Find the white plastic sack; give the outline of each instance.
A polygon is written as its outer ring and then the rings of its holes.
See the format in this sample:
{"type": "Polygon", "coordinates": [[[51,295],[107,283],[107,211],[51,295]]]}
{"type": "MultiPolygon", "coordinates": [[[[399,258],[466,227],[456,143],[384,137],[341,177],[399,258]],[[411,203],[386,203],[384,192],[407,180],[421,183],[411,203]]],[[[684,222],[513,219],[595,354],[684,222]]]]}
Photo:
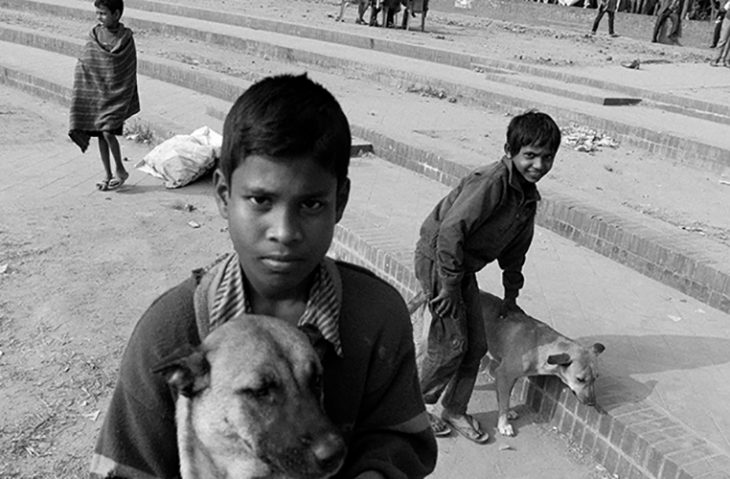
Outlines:
{"type": "Polygon", "coordinates": [[[140,170],[164,181],[167,188],[176,188],[184,186],[195,180],[212,168],[220,154],[222,143],[222,136],[205,125],[188,135],[177,135],[163,142],[148,153],[135,167],[140,170]]]}

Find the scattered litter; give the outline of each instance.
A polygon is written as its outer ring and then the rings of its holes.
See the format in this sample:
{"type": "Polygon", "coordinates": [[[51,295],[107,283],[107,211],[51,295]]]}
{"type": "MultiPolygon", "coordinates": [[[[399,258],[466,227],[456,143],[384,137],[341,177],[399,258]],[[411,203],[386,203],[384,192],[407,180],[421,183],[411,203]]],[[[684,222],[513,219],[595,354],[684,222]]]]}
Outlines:
{"type": "Polygon", "coordinates": [[[697,308],[699,309],[696,309],[696,312],[701,314],[705,314],[707,312],[701,308],[697,308]]]}
{"type": "Polygon", "coordinates": [[[617,148],[619,143],[610,137],[590,128],[571,123],[569,127],[563,129],[563,143],[572,146],[575,150],[585,152],[593,152],[598,151],[604,147],[617,148]]]}
{"type": "Polygon", "coordinates": [[[214,167],[215,160],[220,156],[220,150],[222,143],[222,136],[205,125],[188,135],[176,135],[160,144],[148,153],[135,167],[140,170],[164,181],[167,188],[176,188],[184,186],[194,181],[214,167]]]}
{"type": "Polygon", "coordinates": [[[169,207],[175,210],[191,212],[197,209],[193,204],[185,202],[179,201],[174,201],[169,207]]]}
{"type": "Polygon", "coordinates": [[[4,354],[3,351],[0,351],[0,357],[4,354]]]}
{"type": "Polygon", "coordinates": [[[698,233],[702,235],[705,235],[705,233],[703,229],[699,227],[689,226],[681,226],[681,230],[682,229],[689,232],[694,232],[698,233]]]}
{"type": "Polygon", "coordinates": [[[192,220],[187,223],[191,228],[197,229],[195,228],[200,228],[200,224],[192,220]]]}
{"type": "Polygon", "coordinates": [[[507,444],[503,444],[499,446],[499,450],[502,451],[510,450],[514,450],[515,449],[511,446],[507,444]]]}
{"type": "Polygon", "coordinates": [[[635,59],[630,62],[622,62],[621,65],[622,66],[629,69],[640,69],[640,63],[639,59],[635,59]]]}
{"type": "Polygon", "coordinates": [[[683,319],[679,316],[673,315],[668,315],[669,319],[670,319],[675,322],[678,322],[682,320],[683,319]]]}
{"type": "Polygon", "coordinates": [[[81,416],[88,418],[93,422],[95,422],[98,418],[100,414],[100,410],[97,410],[91,413],[85,414],[84,414],[81,416]]]}
{"type": "Polygon", "coordinates": [[[728,180],[719,180],[719,183],[725,185],[730,185],[730,181],[728,180]]]}
{"type": "Polygon", "coordinates": [[[8,263],[0,265],[0,274],[4,274],[8,271],[9,265],[10,264],[6,264],[8,263]]]}

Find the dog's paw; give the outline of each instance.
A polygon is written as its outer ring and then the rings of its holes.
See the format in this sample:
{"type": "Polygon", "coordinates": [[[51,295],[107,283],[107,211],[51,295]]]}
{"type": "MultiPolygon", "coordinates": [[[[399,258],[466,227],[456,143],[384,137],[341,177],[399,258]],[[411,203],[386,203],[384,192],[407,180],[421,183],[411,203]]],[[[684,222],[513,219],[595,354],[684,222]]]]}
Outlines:
{"type": "Polygon", "coordinates": [[[514,430],[512,426],[508,421],[506,417],[499,417],[497,428],[500,434],[504,436],[515,436],[514,430]]]}
{"type": "Polygon", "coordinates": [[[519,414],[515,411],[514,410],[510,410],[507,414],[507,419],[510,420],[514,420],[519,418],[519,414]]]}

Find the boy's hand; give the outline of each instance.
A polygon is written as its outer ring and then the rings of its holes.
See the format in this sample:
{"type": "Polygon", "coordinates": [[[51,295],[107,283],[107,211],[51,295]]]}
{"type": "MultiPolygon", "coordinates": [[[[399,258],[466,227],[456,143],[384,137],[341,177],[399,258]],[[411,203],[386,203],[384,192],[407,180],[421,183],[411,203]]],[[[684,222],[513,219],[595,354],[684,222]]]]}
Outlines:
{"type": "Polygon", "coordinates": [[[510,313],[515,312],[519,312],[524,314],[524,312],[516,303],[516,299],[504,299],[500,306],[499,317],[506,317],[510,313]]]}
{"type": "Polygon", "coordinates": [[[459,290],[449,290],[442,288],[437,296],[430,301],[430,303],[435,313],[441,317],[456,317],[462,300],[459,290]]]}

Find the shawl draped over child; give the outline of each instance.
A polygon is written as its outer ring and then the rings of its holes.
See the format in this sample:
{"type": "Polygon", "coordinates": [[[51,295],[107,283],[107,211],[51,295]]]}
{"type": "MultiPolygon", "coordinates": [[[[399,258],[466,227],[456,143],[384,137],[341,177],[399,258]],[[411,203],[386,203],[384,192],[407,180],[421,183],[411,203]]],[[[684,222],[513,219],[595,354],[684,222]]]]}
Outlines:
{"type": "Polygon", "coordinates": [[[137,65],[135,44],[131,30],[120,24],[121,33],[116,43],[108,50],[98,40],[95,28],[91,30],[89,37],[75,67],[73,91],[70,112],[70,124],[69,137],[84,151],[88,148],[90,136],[88,132],[112,131],[121,129],[125,120],[139,112],[140,108],[138,95],[136,71],[137,65]]]}

